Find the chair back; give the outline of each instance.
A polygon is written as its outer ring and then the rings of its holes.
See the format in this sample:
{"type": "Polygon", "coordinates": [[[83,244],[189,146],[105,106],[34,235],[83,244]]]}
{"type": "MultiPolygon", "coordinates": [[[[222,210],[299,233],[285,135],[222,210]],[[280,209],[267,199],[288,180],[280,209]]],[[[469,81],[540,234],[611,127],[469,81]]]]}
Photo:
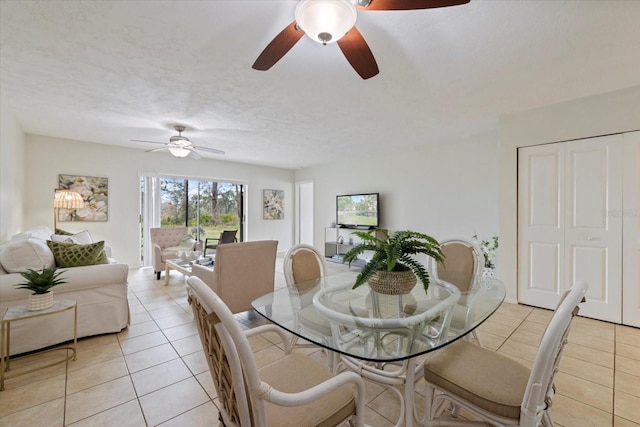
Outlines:
{"type": "Polygon", "coordinates": [[[254,419],[265,420],[263,404],[259,401],[253,406],[249,390],[259,389],[260,383],[258,370],[248,341],[230,310],[216,293],[197,277],[190,277],[187,281],[188,300],[192,308],[200,337],[209,368],[220,403],[220,417],[225,426],[243,426],[256,425],[254,419]],[[254,416],[254,411],[262,411],[262,415],[254,416]]]}
{"type": "Polygon", "coordinates": [[[583,281],[577,281],[574,286],[563,295],[560,303],[549,323],[543,335],[530,375],[521,407],[521,425],[539,425],[545,409],[549,407],[554,393],[553,388],[553,380],[559,364],[564,346],[566,344],[572,320],[579,310],[578,304],[585,301],[585,295],[589,285],[583,281]]]}
{"type": "Polygon", "coordinates": [[[229,243],[217,246],[213,272],[212,288],[225,303],[233,313],[252,310],[251,302],[256,299],[274,290],[275,272],[275,265],[278,241],[273,240],[257,241],[233,243],[229,243]]]}
{"type": "Polygon", "coordinates": [[[482,250],[475,243],[462,239],[448,239],[440,242],[441,246],[441,250],[445,257],[444,264],[439,264],[432,260],[432,271],[436,278],[450,283],[454,285],[463,293],[473,291],[479,283],[478,279],[484,265],[482,250]]]}
{"type": "Polygon", "coordinates": [[[236,240],[237,230],[224,230],[220,235],[218,244],[234,243],[236,240]]]}
{"type": "Polygon", "coordinates": [[[163,227],[161,228],[150,228],[149,233],[150,241],[152,245],[157,245],[163,249],[168,247],[179,246],[184,236],[188,234],[188,230],[187,227],[163,227]]]}
{"type": "Polygon", "coordinates": [[[323,258],[315,248],[309,245],[299,244],[291,248],[284,257],[284,264],[283,266],[286,284],[289,288],[297,283],[307,282],[326,276],[326,266],[323,258]]]}

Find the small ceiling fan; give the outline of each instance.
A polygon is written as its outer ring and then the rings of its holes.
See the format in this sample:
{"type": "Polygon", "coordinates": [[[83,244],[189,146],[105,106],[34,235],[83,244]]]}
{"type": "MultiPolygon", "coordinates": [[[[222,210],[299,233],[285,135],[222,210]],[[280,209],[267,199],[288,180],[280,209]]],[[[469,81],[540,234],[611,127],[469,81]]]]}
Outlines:
{"type": "Polygon", "coordinates": [[[212,153],[224,155],[224,151],[206,147],[194,146],[188,138],[181,135],[181,133],[185,130],[185,126],[179,125],[175,125],[174,128],[178,133],[178,135],[171,136],[168,143],[142,140],[131,140],[129,141],[157,144],[161,144],[163,147],[147,150],[145,152],[152,152],[164,150],[168,150],[173,155],[180,158],[189,156],[195,159],[200,159],[203,157],[195,151],[198,150],[212,153]]]}
{"type": "Polygon", "coordinates": [[[307,34],[311,39],[324,45],[336,42],[348,61],[357,73],[364,79],[371,78],[379,73],[376,61],[367,43],[355,26],[358,10],[413,10],[453,6],[467,3],[471,0],[300,0],[295,9],[295,20],[281,31],[267,46],[259,56],[252,67],[257,70],[266,71],[276,63],[296,44],[303,34],[307,34]]]}

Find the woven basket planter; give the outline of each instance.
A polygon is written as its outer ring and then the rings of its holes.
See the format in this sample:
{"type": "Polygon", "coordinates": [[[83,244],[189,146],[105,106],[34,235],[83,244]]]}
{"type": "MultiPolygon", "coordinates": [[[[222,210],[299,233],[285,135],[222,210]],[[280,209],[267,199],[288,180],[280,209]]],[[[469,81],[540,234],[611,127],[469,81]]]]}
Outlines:
{"type": "Polygon", "coordinates": [[[411,270],[405,271],[393,271],[389,272],[385,271],[378,271],[368,280],[369,287],[376,292],[386,295],[396,295],[407,294],[413,289],[417,282],[417,278],[411,270]]]}
{"type": "Polygon", "coordinates": [[[28,311],[35,311],[44,310],[49,308],[53,306],[54,301],[53,300],[53,292],[49,291],[49,292],[42,294],[30,294],[28,298],[28,311]]]}

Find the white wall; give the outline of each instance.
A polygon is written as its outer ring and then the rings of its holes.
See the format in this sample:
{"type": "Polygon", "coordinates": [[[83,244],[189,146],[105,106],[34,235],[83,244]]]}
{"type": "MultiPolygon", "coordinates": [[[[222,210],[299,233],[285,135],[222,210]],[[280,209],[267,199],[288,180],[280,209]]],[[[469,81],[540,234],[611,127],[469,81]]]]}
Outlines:
{"type": "Polygon", "coordinates": [[[409,229],[426,233],[438,239],[455,236],[469,238],[476,233],[486,239],[498,232],[498,183],[497,134],[490,133],[454,143],[439,144],[431,147],[375,155],[367,152],[357,159],[341,160],[331,164],[296,171],[296,181],[313,180],[315,197],[315,246],[324,254],[324,228],[335,221],[336,195],[379,191],[381,202],[381,225],[391,230],[409,229]]]}
{"type": "Polygon", "coordinates": [[[517,148],[521,147],[590,137],[636,130],[640,129],[640,85],[609,93],[574,100],[516,114],[506,115],[500,118],[499,165],[500,200],[499,204],[500,232],[501,243],[499,248],[500,268],[500,277],[507,283],[508,293],[507,298],[516,299],[517,287],[517,148]]]}
{"type": "Polygon", "coordinates": [[[8,106],[3,100],[0,106],[0,242],[4,242],[21,230],[23,217],[23,196],[25,189],[25,172],[24,168],[25,150],[25,135],[8,106]]]}
{"type": "Polygon", "coordinates": [[[58,227],[74,232],[88,229],[95,239],[105,240],[111,247],[115,258],[136,268],[139,264],[140,236],[139,217],[140,195],[139,174],[148,173],[166,174],[240,182],[247,185],[247,233],[245,240],[275,239],[279,241],[278,252],[286,251],[293,244],[293,174],[291,170],[257,166],[206,159],[196,160],[190,158],[178,159],[166,153],[146,153],[142,150],[26,134],[26,186],[23,227],[28,228],[39,225],[46,225],[53,228],[53,190],[58,187],[58,174],[68,174],[107,177],[109,181],[109,218],[107,222],[70,222],[58,223],[58,227]],[[285,220],[262,220],[262,193],[263,189],[285,189],[285,220]]]}

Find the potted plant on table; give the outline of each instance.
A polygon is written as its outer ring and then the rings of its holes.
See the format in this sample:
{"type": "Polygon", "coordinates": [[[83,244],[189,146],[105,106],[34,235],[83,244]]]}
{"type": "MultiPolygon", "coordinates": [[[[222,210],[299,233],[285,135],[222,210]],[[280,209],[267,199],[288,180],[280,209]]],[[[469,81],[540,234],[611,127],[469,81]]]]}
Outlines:
{"type": "Polygon", "coordinates": [[[480,247],[484,256],[484,269],[483,276],[493,277],[494,273],[495,265],[493,260],[496,256],[496,253],[499,246],[499,239],[497,235],[495,235],[489,240],[480,240],[476,233],[472,238],[474,242],[480,247]]]}
{"type": "Polygon", "coordinates": [[[413,231],[408,230],[395,232],[391,235],[385,230],[378,228],[366,232],[358,231],[353,233],[361,239],[360,243],[355,246],[344,255],[343,262],[352,263],[359,255],[368,250],[374,252],[372,258],[362,269],[353,285],[354,289],[367,282],[374,291],[389,295],[396,295],[410,292],[417,282],[417,278],[421,281],[426,292],[429,286],[429,275],[425,267],[412,256],[418,254],[424,254],[440,262],[444,261],[439,242],[431,236],[413,231]]]}
{"type": "Polygon", "coordinates": [[[63,279],[59,277],[64,271],[57,271],[57,267],[47,268],[43,267],[42,271],[38,271],[30,269],[19,274],[28,281],[15,286],[19,289],[27,289],[33,292],[29,295],[28,308],[31,311],[43,310],[49,308],[53,305],[53,292],[49,290],[55,286],[60,284],[67,283],[63,279]]]}

